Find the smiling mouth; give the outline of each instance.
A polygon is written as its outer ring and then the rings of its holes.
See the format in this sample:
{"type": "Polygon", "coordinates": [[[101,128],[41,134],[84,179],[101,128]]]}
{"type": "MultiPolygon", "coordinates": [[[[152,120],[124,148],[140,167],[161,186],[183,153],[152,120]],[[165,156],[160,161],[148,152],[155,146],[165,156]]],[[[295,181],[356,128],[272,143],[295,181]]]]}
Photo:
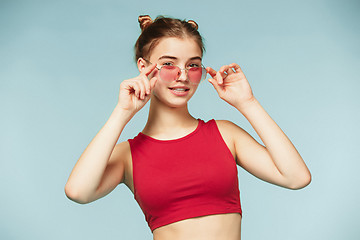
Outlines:
{"type": "Polygon", "coordinates": [[[171,90],[181,92],[185,92],[191,90],[187,88],[168,88],[171,90]]]}

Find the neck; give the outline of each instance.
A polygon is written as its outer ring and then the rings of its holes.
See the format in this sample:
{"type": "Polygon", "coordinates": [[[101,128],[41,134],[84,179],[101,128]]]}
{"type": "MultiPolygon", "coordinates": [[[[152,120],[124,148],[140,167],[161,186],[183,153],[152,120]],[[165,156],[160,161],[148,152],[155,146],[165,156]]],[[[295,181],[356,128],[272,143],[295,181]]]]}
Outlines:
{"type": "Polygon", "coordinates": [[[179,107],[171,107],[159,101],[156,97],[152,97],[151,100],[148,119],[145,127],[144,132],[151,134],[151,133],[168,132],[172,132],[178,129],[185,128],[197,124],[197,120],[189,113],[187,104],[183,106],[179,107]]]}

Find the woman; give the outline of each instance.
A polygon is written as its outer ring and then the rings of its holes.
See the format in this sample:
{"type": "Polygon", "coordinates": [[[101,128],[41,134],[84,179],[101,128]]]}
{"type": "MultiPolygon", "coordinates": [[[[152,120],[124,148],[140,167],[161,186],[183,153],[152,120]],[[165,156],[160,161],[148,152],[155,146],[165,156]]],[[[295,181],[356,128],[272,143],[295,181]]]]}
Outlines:
{"type": "Polygon", "coordinates": [[[203,44],[196,22],[160,17],[152,21],[148,15],[138,17],[142,33],[135,44],[137,65],[140,73],[137,77],[121,82],[118,103],[107,122],[83,152],[71,173],[65,188],[66,195],[72,200],[79,203],[89,203],[106,195],[121,183],[125,183],[134,194],[136,200],[144,213],[155,240],[189,240],[193,239],[220,240],[238,240],[241,236],[242,209],[240,204],[236,164],[262,180],[290,189],[301,189],[310,183],[311,175],[303,160],[291,142],[265,111],[254,96],[248,82],[239,65],[234,63],[222,66],[218,72],[210,67],[202,67],[203,44]],[[247,118],[264,143],[265,147],[258,143],[244,130],[230,121],[222,120],[212,120],[205,122],[190,115],[187,104],[208,72],[212,76],[209,80],[221,98],[234,107],[247,118]],[[148,120],[142,132],[132,139],[116,144],[125,126],[131,119],[151,98],[148,120]]]}

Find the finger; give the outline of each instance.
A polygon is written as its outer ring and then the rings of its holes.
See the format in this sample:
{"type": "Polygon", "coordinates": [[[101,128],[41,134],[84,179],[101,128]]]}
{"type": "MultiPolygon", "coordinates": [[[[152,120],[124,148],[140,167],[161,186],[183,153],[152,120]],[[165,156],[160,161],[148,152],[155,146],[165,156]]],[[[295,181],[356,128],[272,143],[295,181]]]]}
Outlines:
{"type": "Polygon", "coordinates": [[[137,82],[130,82],[132,83],[128,83],[130,84],[128,85],[130,89],[129,88],[130,92],[129,92],[131,95],[132,91],[136,97],[139,97],[140,88],[137,82]]]}
{"type": "Polygon", "coordinates": [[[223,78],[220,72],[220,71],[216,73],[216,79],[218,84],[223,84],[223,78]]]}
{"type": "Polygon", "coordinates": [[[229,67],[228,71],[227,69],[228,75],[234,74],[232,73],[235,73],[232,67],[229,67]]]}
{"type": "Polygon", "coordinates": [[[147,75],[144,75],[147,77],[148,81],[152,78],[158,74],[159,70],[156,65],[155,69],[152,69],[154,70],[147,75]]]}
{"type": "Polygon", "coordinates": [[[239,65],[235,63],[233,63],[229,65],[230,67],[235,69],[235,72],[242,72],[242,71],[239,65]]]}
{"type": "Polygon", "coordinates": [[[222,77],[222,78],[226,78],[228,74],[228,71],[230,67],[227,65],[225,65],[221,67],[219,71],[222,77]]]}
{"type": "Polygon", "coordinates": [[[157,77],[153,77],[152,79],[151,77],[150,84],[151,90],[150,88],[151,92],[153,88],[154,88],[157,81],[157,77]]]}
{"type": "Polygon", "coordinates": [[[137,87],[136,94],[137,98],[141,99],[141,95],[142,91],[141,84],[138,82],[135,83],[137,87]]]}
{"type": "Polygon", "coordinates": [[[211,67],[207,67],[206,69],[209,74],[210,74],[212,78],[214,78],[217,72],[213,69],[211,67]]]}
{"type": "Polygon", "coordinates": [[[144,76],[142,79],[142,83],[144,84],[145,88],[145,93],[146,95],[150,94],[151,91],[150,82],[148,78],[144,76]]]}
{"type": "Polygon", "coordinates": [[[144,99],[145,97],[146,92],[145,85],[143,82],[139,81],[137,82],[140,88],[139,97],[140,99],[144,99]]]}
{"type": "Polygon", "coordinates": [[[152,64],[143,69],[142,74],[145,74],[143,75],[147,76],[156,68],[157,64],[155,63],[152,64]]]}
{"type": "Polygon", "coordinates": [[[221,89],[221,88],[216,80],[212,78],[209,78],[208,80],[213,86],[218,93],[220,93],[221,89]]]}

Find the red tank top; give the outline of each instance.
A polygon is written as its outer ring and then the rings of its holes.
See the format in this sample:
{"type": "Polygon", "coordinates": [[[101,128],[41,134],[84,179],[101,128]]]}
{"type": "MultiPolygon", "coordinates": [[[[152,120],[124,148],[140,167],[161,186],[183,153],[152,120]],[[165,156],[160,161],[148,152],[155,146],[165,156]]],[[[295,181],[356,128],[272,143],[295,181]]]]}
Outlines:
{"type": "Polygon", "coordinates": [[[134,198],[138,203],[152,232],[158,227],[182,220],[200,216],[225,213],[238,213],[242,214],[236,162],[221,135],[214,119],[206,122],[198,118],[198,126],[193,132],[181,138],[172,140],[157,140],[140,132],[137,136],[129,140],[132,155],[134,190],[134,198]]]}

